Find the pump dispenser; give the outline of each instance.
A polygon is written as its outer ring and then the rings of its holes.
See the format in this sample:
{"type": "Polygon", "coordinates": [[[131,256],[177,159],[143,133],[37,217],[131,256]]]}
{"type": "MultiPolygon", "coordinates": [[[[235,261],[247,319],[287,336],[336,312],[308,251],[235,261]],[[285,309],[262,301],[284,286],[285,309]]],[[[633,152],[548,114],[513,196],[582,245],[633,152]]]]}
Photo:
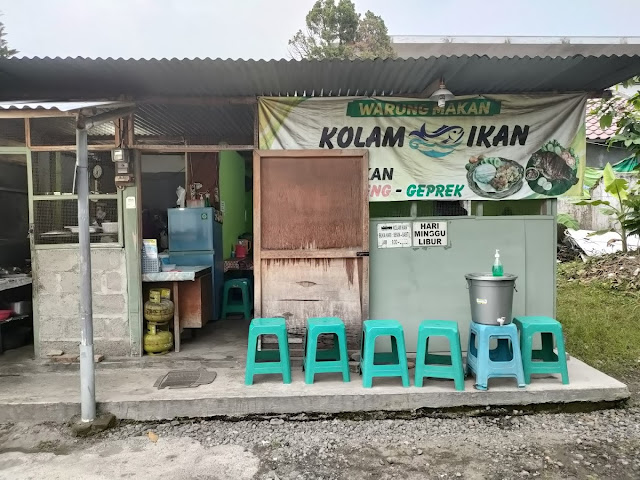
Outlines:
{"type": "Polygon", "coordinates": [[[501,262],[500,257],[499,250],[496,250],[495,256],[495,260],[492,269],[492,273],[494,277],[496,277],[503,276],[504,272],[503,271],[503,266],[501,262]]]}

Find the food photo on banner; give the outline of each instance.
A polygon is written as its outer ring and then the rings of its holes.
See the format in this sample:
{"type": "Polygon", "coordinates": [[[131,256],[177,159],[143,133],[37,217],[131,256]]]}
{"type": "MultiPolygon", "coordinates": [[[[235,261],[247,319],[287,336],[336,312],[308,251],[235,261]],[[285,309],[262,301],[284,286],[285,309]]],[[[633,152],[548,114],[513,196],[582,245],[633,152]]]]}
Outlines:
{"type": "Polygon", "coordinates": [[[534,199],[581,195],[585,164],[586,144],[584,121],[587,95],[581,94],[560,95],[505,95],[458,97],[441,107],[434,101],[396,98],[344,97],[327,98],[269,97],[258,98],[260,149],[369,149],[369,201],[438,200],[496,200],[534,199]]]}

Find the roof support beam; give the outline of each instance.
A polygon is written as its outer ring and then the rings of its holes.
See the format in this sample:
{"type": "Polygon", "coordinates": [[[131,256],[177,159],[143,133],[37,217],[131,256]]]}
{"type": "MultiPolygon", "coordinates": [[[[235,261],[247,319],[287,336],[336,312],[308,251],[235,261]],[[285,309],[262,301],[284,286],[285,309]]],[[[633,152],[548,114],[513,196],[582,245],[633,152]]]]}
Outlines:
{"type": "Polygon", "coordinates": [[[120,118],[128,115],[134,112],[135,106],[127,107],[105,112],[89,117],[85,117],[79,114],[77,121],[77,128],[80,129],[88,130],[103,123],[116,120],[120,118]]]}
{"type": "Polygon", "coordinates": [[[422,90],[418,96],[424,98],[428,98],[439,88],[441,81],[440,77],[439,77],[435,79],[422,90]]]}
{"type": "Polygon", "coordinates": [[[251,151],[257,148],[253,145],[164,145],[160,144],[154,145],[146,145],[136,144],[132,148],[145,152],[145,151],[158,152],[178,152],[182,153],[189,152],[210,152],[233,151],[251,151]]]}
{"type": "Polygon", "coordinates": [[[12,110],[0,110],[0,118],[6,119],[7,118],[33,118],[56,117],[75,117],[77,113],[73,112],[63,112],[56,110],[40,110],[18,109],[12,110]]]}
{"type": "Polygon", "coordinates": [[[139,104],[156,104],[179,105],[217,106],[240,105],[252,105],[257,103],[257,96],[227,97],[195,97],[173,96],[155,96],[153,97],[146,97],[134,100],[139,104]]]}

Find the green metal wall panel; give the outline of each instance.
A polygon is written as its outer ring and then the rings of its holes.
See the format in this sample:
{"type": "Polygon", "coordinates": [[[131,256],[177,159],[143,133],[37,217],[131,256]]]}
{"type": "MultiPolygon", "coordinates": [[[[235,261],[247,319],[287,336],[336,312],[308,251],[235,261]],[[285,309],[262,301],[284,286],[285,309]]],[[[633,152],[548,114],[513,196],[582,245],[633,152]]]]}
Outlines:
{"type": "MultiPolygon", "coordinates": [[[[408,352],[415,352],[418,326],[421,321],[427,319],[455,320],[459,323],[463,350],[467,348],[470,309],[465,277],[466,273],[491,271],[495,249],[500,249],[505,272],[518,275],[517,291],[514,295],[513,315],[555,315],[555,219],[551,216],[528,216],[524,217],[437,217],[376,219],[370,222],[370,319],[398,319],[404,326],[408,352]],[[377,224],[391,222],[448,221],[449,247],[378,249],[377,244],[377,224]]],[[[436,342],[436,350],[442,349],[444,344],[436,342]]]]}

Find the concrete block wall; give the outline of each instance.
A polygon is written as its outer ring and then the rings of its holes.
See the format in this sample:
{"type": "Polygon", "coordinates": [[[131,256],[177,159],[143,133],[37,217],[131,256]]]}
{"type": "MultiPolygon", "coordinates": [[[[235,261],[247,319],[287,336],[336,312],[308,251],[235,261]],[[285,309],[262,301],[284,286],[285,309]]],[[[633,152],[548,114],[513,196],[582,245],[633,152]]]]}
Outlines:
{"type": "MultiPolygon", "coordinates": [[[[79,290],[79,258],[77,248],[35,250],[33,259],[34,271],[34,308],[37,324],[37,336],[35,340],[39,345],[40,356],[45,356],[49,350],[62,350],[66,353],[78,353],[80,339],[79,290]]],[[[92,249],[92,274],[94,339],[95,353],[107,356],[125,356],[131,353],[128,316],[126,267],[124,249],[116,248],[92,249]]]]}

